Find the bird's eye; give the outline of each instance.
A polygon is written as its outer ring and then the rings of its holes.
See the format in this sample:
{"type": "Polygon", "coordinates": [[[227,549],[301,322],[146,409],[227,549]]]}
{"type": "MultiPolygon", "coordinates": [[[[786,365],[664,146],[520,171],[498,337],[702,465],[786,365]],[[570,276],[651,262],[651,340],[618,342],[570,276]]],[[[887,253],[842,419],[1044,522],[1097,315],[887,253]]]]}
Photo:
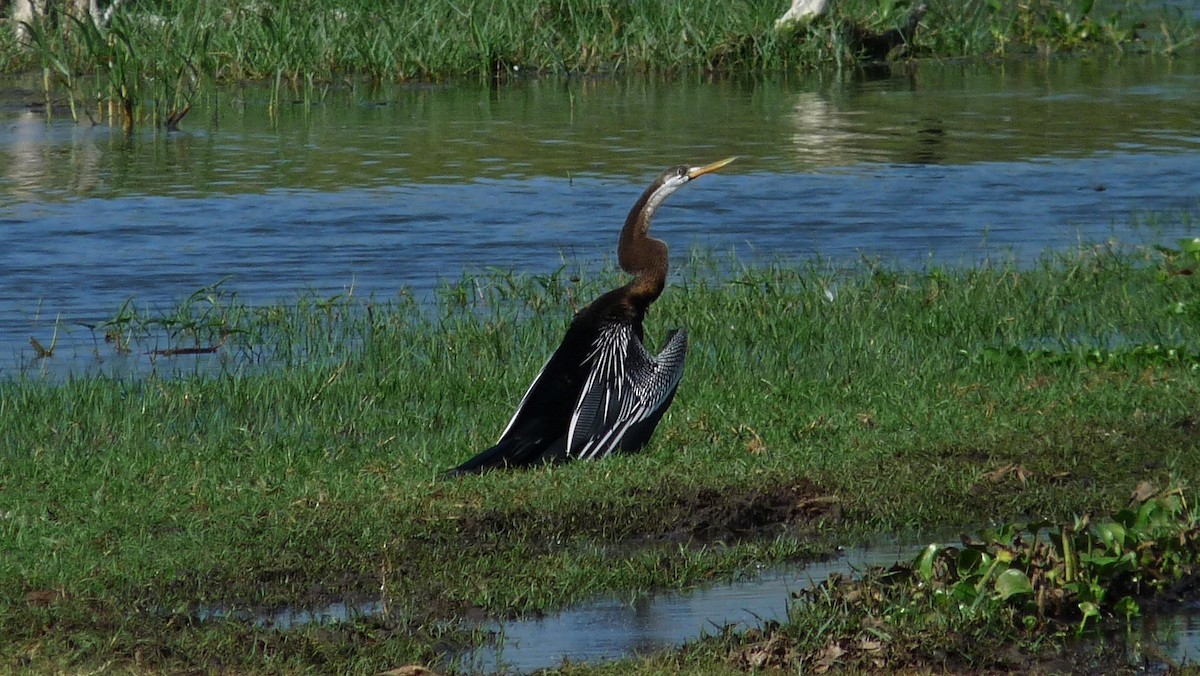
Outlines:
{"type": "Polygon", "coordinates": [[[677,169],[677,175],[681,178],[687,177],[689,172],[688,167],[682,166],[677,169]]]}

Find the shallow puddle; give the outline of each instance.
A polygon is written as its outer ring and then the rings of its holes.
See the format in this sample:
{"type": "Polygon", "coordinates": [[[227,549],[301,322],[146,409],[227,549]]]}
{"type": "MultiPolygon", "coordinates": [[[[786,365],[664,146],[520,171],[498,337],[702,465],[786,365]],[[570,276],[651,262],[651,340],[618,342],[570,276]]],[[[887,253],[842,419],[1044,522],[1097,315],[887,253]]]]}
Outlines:
{"type": "Polygon", "coordinates": [[[1140,637],[1141,651],[1151,660],[1177,665],[1187,664],[1194,665],[1200,662],[1200,602],[1195,601],[1181,604],[1166,611],[1161,610],[1151,613],[1147,613],[1140,623],[1140,637]]]}
{"type": "MultiPolygon", "coordinates": [[[[625,658],[677,647],[727,627],[742,629],[756,628],[769,621],[785,622],[792,591],[814,587],[836,573],[854,577],[870,567],[889,567],[898,562],[909,562],[926,546],[893,541],[844,550],[831,560],[809,564],[768,568],[752,579],[665,595],[640,595],[628,600],[608,599],[572,608],[549,617],[492,624],[484,629],[496,632],[497,643],[454,656],[450,663],[458,672],[520,674],[568,663],[594,663],[625,658]]],[[[1148,612],[1139,620],[1135,620],[1128,635],[1123,632],[1084,635],[1084,642],[1129,640],[1131,662],[1143,663],[1148,673],[1159,673],[1178,666],[1200,664],[1200,600],[1148,612]]],[[[959,544],[955,538],[933,538],[944,546],[959,544]]]]}
{"type": "Polygon", "coordinates": [[[326,624],[352,621],[358,618],[376,616],[384,613],[384,603],[379,600],[369,600],[358,603],[342,601],[311,609],[300,609],[288,607],[273,609],[236,609],[219,606],[204,606],[195,614],[198,620],[231,619],[246,622],[258,627],[265,627],[280,630],[286,630],[296,627],[314,624],[326,624]]]}
{"type": "Polygon", "coordinates": [[[456,669],[473,673],[524,673],[561,664],[613,660],[670,648],[719,631],[722,627],[751,628],[768,621],[786,621],[790,592],[820,584],[833,573],[853,575],[871,566],[890,566],[898,561],[913,559],[924,546],[893,541],[842,550],[837,556],[826,561],[796,566],[770,567],[751,579],[669,594],[640,594],[630,598],[610,598],[575,607],[543,618],[514,620],[485,627],[497,633],[496,645],[485,646],[451,658],[456,669]]]}
{"type": "MultiPolygon", "coordinates": [[[[623,598],[608,597],[543,617],[486,623],[471,627],[494,635],[494,642],[462,652],[447,653],[442,667],[454,673],[523,674],[568,663],[599,663],[675,648],[727,627],[740,630],[758,627],[769,621],[786,622],[791,593],[820,584],[834,573],[854,577],[871,567],[885,567],[912,560],[930,542],[957,545],[956,537],[938,536],[919,541],[890,539],[843,550],[826,561],[770,567],[746,579],[674,593],[643,593],[623,598]]],[[[1176,665],[1195,664],[1200,658],[1200,602],[1190,602],[1148,613],[1131,627],[1129,634],[1108,632],[1100,640],[1130,640],[1130,659],[1143,663],[1152,671],[1176,665]]],[[[358,603],[342,601],[318,608],[236,609],[208,605],[197,613],[198,620],[233,619],[276,630],[286,630],[310,624],[333,624],[382,614],[385,608],[380,600],[367,600],[358,603]]]]}

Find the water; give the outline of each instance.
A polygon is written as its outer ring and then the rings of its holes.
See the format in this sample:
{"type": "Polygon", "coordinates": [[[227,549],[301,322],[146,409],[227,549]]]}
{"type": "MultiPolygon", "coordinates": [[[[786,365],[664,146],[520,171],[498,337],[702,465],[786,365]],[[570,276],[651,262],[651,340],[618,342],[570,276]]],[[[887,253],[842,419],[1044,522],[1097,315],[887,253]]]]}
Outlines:
{"type": "MultiPolygon", "coordinates": [[[[854,577],[872,567],[885,567],[914,559],[924,546],[912,540],[882,539],[867,545],[844,549],[826,561],[764,569],[746,579],[674,593],[639,593],[629,598],[605,598],[566,609],[548,616],[487,623],[476,627],[495,636],[494,642],[446,656],[446,666],[457,672],[520,674],[554,667],[563,663],[597,663],[667,650],[728,628],[739,630],[760,627],[767,622],[786,622],[792,592],[811,588],[835,574],[854,577]]],[[[1147,663],[1153,672],[1168,664],[1195,664],[1200,657],[1200,603],[1192,602],[1154,611],[1148,610],[1129,636],[1116,631],[1104,638],[1084,640],[1127,641],[1138,649],[1130,658],[1147,663]]],[[[285,608],[252,610],[206,607],[197,615],[200,620],[227,617],[283,631],[300,625],[344,622],[385,612],[379,599],[357,603],[341,601],[319,608],[285,608]]],[[[958,543],[935,536],[931,541],[944,541],[941,547],[958,543]]]]}
{"type": "Polygon", "coordinates": [[[699,639],[703,635],[717,633],[724,627],[743,629],[758,627],[769,621],[785,622],[791,593],[823,582],[833,573],[853,576],[873,566],[890,566],[900,560],[911,560],[919,553],[921,546],[889,542],[843,550],[829,561],[767,569],[751,579],[674,594],[639,594],[631,599],[610,598],[578,606],[544,618],[526,619],[494,624],[487,628],[497,633],[497,644],[456,656],[459,667],[474,673],[527,673],[569,661],[593,663],[659,651],[699,639]]]}
{"type": "MultiPolygon", "coordinates": [[[[497,633],[498,643],[455,656],[457,669],[471,673],[522,674],[569,663],[595,663],[662,651],[718,632],[725,627],[740,630],[758,627],[769,621],[785,622],[791,593],[820,584],[833,574],[856,576],[870,567],[889,567],[899,561],[910,561],[919,553],[921,546],[891,542],[844,550],[840,555],[826,562],[768,569],[757,578],[675,594],[655,595],[641,594],[631,600],[607,599],[569,609],[544,618],[518,620],[488,627],[497,633]]],[[[1196,664],[1200,659],[1200,603],[1192,602],[1151,613],[1135,624],[1131,637],[1139,652],[1130,656],[1157,672],[1168,665],[1196,664]]],[[[1125,633],[1115,632],[1107,638],[1084,640],[1125,641],[1125,633]]]]}
{"type": "Polygon", "coordinates": [[[912,266],[965,263],[1007,254],[1027,262],[1046,250],[1111,239],[1127,243],[1164,242],[1196,234],[1189,216],[1200,203],[1200,59],[1125,58],[1110,63],[1102,59],[1033,61],[998,65],[920,64],[878,79],[805,77],[660,83],[607,80],[533,80],[498,89],[470,86],[332,87],[269,118],[265,88],[232,88],[195,107],[176,134],[146,128],[127,139],[118,132],[34,113],[36,86],[20,81],[0,82],[0,377],[33,364],[30,337],[48,345],[57,325],[61,340],[50,368],[69,369],[115,354],[85,327],[111,318],[128,298],[150,311],[169,309],[194,291],[219,281],[253,304],[280,302],[307,291],[392,297],[403,287],[424,295],[439,282],[495,266],[537,273],[612,259],[617,229],[636,196],[663,167],[682,161],[699,163],[737,154],[743,159],[671,197],[654,226],[678,255],[695,246],[733,253],[744,260],[800,260],[819,254],[841,261],[865,254],[912,266]]]}
{"type": "Polygon", "coordinates": [[[282,631],[306,625],[340,623],[361,618],[382,615],[385,611],[385,606],[381,600],[371,600],[357,603],[341,601],[317,608],[293,608],[289,607],[253,610],[220,606],[206,606],[196,613],[196,619],[203,621],[215,619],[233,619],[259,627],[266,627],[282,631]]]}
{"type": "Polygon", "coordinates": [[[1172,607],[1167,612],[1148,613],[1141,623],[1140,632],[1142,646],[1153,646],[1161,661],[1193,665],[1200,664],[1200,602],[1192,602],[1172,607]]]}

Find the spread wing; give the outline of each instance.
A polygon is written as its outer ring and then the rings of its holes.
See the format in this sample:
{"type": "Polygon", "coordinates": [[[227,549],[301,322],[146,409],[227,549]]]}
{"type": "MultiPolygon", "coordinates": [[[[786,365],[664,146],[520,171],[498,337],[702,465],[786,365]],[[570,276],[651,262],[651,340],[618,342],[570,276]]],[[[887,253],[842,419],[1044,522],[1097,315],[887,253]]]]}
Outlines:
{"type": "Polygon", "coordinates": [[[539,372],[495,445],[448,472],[452,475],[480,472],[499,467],[515,467],[574,458],[596,459],[616,451],[635,452],[644,447],[672,400],[681,377],[687,345],[686,331],[672,331],[659,357],[649,355],[632,323],[608,322],[590,339],[577,341],[568,336],[539,372]]]}
{"type": "Polygon", "coordinates": [[[686,331],[671,331],[666,345],[657,357],[650,354],[630,323],[609,323],[602,326],[587,357],[588,374],[572,413],[567,433],[566,457],[597,460],[617,450],[629,452],[639,450],[649,437],[673,397],[683,373],[687,342],[686,331]]]}

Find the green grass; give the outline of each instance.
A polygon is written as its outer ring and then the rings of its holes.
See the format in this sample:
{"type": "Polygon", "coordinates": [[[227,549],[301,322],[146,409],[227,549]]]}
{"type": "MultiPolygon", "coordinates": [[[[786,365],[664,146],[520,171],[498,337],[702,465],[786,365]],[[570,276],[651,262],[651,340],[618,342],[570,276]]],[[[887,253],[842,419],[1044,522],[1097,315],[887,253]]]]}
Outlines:
{"type": "MultiPolygon", "coordinates": [[[[122,335],[104,348],[187,347],[224,340],[217,374],[120,380],[93,376],[52,383],[30,377],[0,382],[0,667],[85,668],[108,663],[140,668],[378,670],[404,661],[431,661],[440,640],[472,641],[447,620],[476,609],[498,616],[545,610],[621,590],[682,588],[769,562],[803,559],[874,532],[977,525],[1020,516],[1054,517],[1121,506],[1138,481],[1200,480],[1195,404],[1200,383],[1200,309],[1190,253],[1094,248],[1046,259],[1028,270],[1007,265],[901,271],[868,259],[847,269],[824,264],[742,268],[701,255],[688,260],[647,321],[652,343],[671,326],[687,326],[693,344],[680,394],[644,455],[445,482],[437,474],[492,443],[576,308],[621,278],[610,271],[530,277],[499,273],[445,286],[435,305],[338,297],[253,309],[219,287],[200,291],[175,312],[155,316],[128,305],[103,330],[122,335]],[[198,623],[192,615],[199,605],[317,605],[337,598],[378,598],[382,588],[390,615],[330,630],[275,632],[232,621],[198,623]]],[[[157,374],[180,362],[208,357],[158,357],[157,374]]]]}
{"type": "MultiPolygon", "coordinates": [[[[31,28],[32,46],[22,49],[9,31],[0,32],[0,71],[43,70],[47,98],[65,103],[74,117],[130,126],[136,123],[168,124],[199,96],[214,96],[214,83],[255,79],[275,82],[274,100],[319,100],[327,83],[358,76],[387,82],[464,76],[491,77],[530,72],[579,73],[645,73],[783,71],[854,65],[860,55],[850,25],[880,32],[903,24],[911,7],[905,2],[856,0],[836,4],[833,15],[778,32],[773,23],[784,10],[784,2],[705,0],[671,3],[594,0],[522,0],[515,2],[419,2],[394,4],[349,0],[306,0],[302,2],[253,4],[191,0],[164,0],[123,5],[109,25],[97,28],[88,20],[37,21],[31,28]]],[[[1199,28],[1182,14],[1148,9],[1140,0],[1117,2],[1086,0],[970,0],[960,3],[931,3],[907,55],[938,58],[983,57],[1104,49],[1169,54],[1195,46],[1199,28]]]]}

